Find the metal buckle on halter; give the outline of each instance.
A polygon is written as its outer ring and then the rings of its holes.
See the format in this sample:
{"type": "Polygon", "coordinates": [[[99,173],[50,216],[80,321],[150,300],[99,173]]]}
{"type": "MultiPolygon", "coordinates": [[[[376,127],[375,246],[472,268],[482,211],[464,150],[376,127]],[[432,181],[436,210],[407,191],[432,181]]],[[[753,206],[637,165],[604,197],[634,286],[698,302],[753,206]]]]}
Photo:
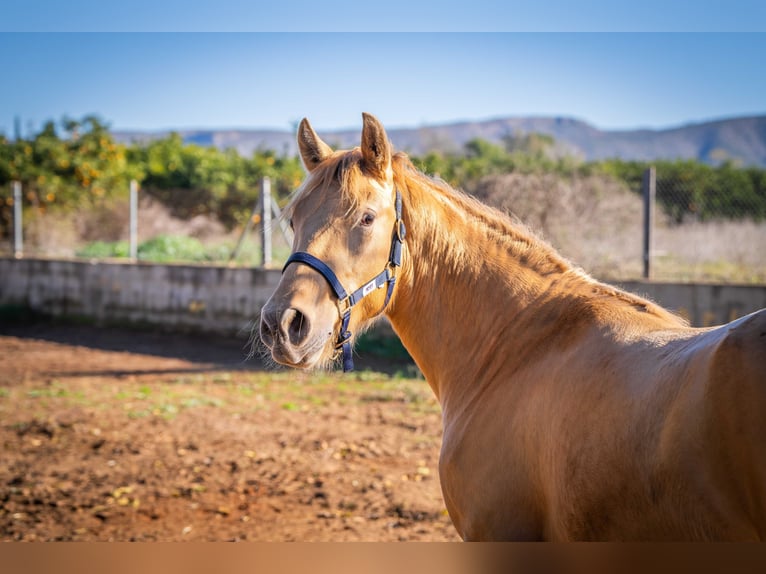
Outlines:
{"type": "Polygon", "coordinates": [[[342,350],[343,345],[347,343],[352,337],[352,334],[349,330],[344,333],[339,333],[338,337],[338,341],[336,343],[335,347],[336,351],[342,350]]]}
{"type": "Polygon", "coordinates": [[[343,339],[338,341],[335,346],[336,354],[334,357],[337,357],[337,352],[342,352],[343,348],[343,347],[351,338],[351,334],[349,333],[347,337],[343,339]]]}
{"type": "Polygon", "coordinates": [[[342,299],[338,299],[338,307],[341,318],[346,314],[351,312],[352,307],[349,294],[342,299]]]}

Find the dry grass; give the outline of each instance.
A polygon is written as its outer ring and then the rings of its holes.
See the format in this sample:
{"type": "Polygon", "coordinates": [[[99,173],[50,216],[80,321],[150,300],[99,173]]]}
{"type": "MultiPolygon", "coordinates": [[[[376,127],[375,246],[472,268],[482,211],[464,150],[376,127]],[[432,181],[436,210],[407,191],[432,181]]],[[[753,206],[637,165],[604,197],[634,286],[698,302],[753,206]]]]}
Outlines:
{"type": "Polygon", "coordinates": [[[687,223],[680,225],[661,224],[656,227],[653,245],[654,259],[654,278],[678,281],[708,281],[758,283],[766,283],[766,222],[747,221],[720,221],[687,223]]]}
{"type": "MultiPolygon", "coordinates": [[[[601,176],[563,178],[553,174],[513,174],[485,177],[469,191],[485,202],[517,217],[557,248],[563,255],[595,276],[611,280],[625,280],[640,277],[642,270],[642,199],[620,182],[601,176]]],[[[766,283],[766,223],[747,221],[718,221],[677,225],[659,212],[653,243],[654,258],[652,264],[653,278],[671,281],[711,281],[737,283],[766,283]]],[[[126,241],[128,237],[128,209],[126,201],[113,201],[92,209],[68,215],[51,212],[40,214],[29,210],[25,215],[25,252],[29,255],[56,257],[71,257],[86,244],[95,241],[126,241]]],[[[197,237],[206,247],[226,246],[223,251],[232,250],[242,229],[227,231],[221,223],[209,216],[198,216],[189,220],[177,219],[161,204],[144,196],[139,206],[139,240],[144,241],[160,235],[197,237]]],[[[252,263],[258,259],[259,247],[258,232],[254,229],[243,248],[244,261],[252,263]]],[[[290,250],[275,224],[273,243],[275,264],[285,260],[290,250]]],[[[10,253],[10,244],[0,248],[0,253],[10,253]]]]}
{"type": "MultiPolygon", "coordinates": [[[[53,210],[40,212],[28,208],[24,216],[24,248],[27,255],[51,257],[74,257],[76,252],[88,244],[96,241],[105,242],[127,241],[129,237],[129,208],[127,200],[116,199],[106,201],[91,208],[68,213],[53,210]]],[[[236,232],[228,232],[220,222],[208,216],[200,215],[186,221],[172,216],[168,208],[147,196],[141,198],[138,213],[138,241],[145,241],[162,235],[195,237],[207,245],[215,245],[236,240],[236,232]]]]}
{"type": "MultiPolygon", "coordinates": [[[[642,274],[642,199],[624,184],[602,176],[574,177],[568,180],[551,174],[509,174],[484,178],[473,191],[480,199],[513,215],[530,226],[572,261],[595,276],[615,280],[637,278],[642,274]]],[[[653,278],[674,281],[711,281],[741,283],[766,283],[766,224],[749,221],[718,221],[675,225],[662,213],[658,211],[653,243],[654,258],[652,264],[653,278]]]]}
{"type": "Polygon", "coordinates": [[[612,274],[618,269],[620,275],[636,277],[641,273],[641,220],[642,200],[621,183],[602,177],[576,177],[566,180],[552,174],[514,174],[485,177],[472,192],[480,199],[516,217],[528,225],[573,262],[595,275],[603,276],[612,274]]]}

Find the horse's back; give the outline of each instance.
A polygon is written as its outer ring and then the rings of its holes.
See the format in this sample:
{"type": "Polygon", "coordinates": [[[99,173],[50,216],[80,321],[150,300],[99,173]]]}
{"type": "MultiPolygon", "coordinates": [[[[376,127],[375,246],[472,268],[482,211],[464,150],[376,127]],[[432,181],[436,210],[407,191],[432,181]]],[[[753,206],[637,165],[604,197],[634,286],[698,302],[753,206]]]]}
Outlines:
{"type": "Polygon", "coordinates": [[[637,339],[604,339],[602,331],[595,330],[573,347],[557,349],[555,363],[549,357],[527,363],[507,378],[515,383],[486,386],[484,396],[447,421],[440,465],[445,499],[458,529],[466,539],[508,539],[721,540],[766,539],[766,310],[714,329],[649,331],[637,339]],[[475,445],[493,444],[492,457],[475,445]]]}
{"type": "MultiPolygon", "coordinates": [[[[554,382],[563,403],[574,405],[576,395],[590,400],[591,409],[573,409],[579,413],[570,426],[562,425],[556,439],[561,448],[555,461],[572,461],[540,480],[549,485],[548,500],[561,501],[555,522],[562,530],[550,533],[554,538],[577,539],[766,540],[766,309],[720,327],[693,334],[687,329],[648,338],[651,344],[587,345],[599,356],[608,356],[619,377],[575,385],[570,395],[554,382]],[[586,468],[583,457],[590,453],[614,464],[586,468]],[[620,452],[632,452],[634,457],[621,458],[620,452]],[[566,481],[552,480],[553,475],[566,476],[566,481]]],[[[566,381],[576,381],[577,365],[568,360],[566,381]]],[[[583,363],[597,364],[588,353],[580,352],[583,363]]]]}
{"type": "MultiPolygon", "coordinates": [[[[624,425],[612,424],[598,435],[599,421],[588,420],[589,434],[597,438],[591,446],[606,458],[617,461],[601,484],[587,485],[596,476],[590,472],[578,487],[570,478],[566,490],[576,489],[581,495],[567,504],[567,531],[560,533],[561,537],[577,539],[766,540],[766,308],[726,325],[693,333],[687,329],[649,336],[650,345],[618,345],[609,351],[620,355],[620,379],[609,382],[613,408],[621,413],[624,425]],[[616,449],[620,447],[635,454],[635,458],[620,459],[616,449]],[[601,523],[595,519],[600,504],[609,509],[601,523]]],[[[585,444],[589,437],[579,437],[578,444],[585,444]]],[[[561,438],[570,450],[576,447],[561,438]]],[[[582,413],[584,421],[591,415],[582,413]]]]}
{"type": "Polygon", "coordinates": [[[750,518],[761,539],[766,539],[766,308],[722,327],[726,332],[712,356],[707,387],[706,416],[714,474],[723,491],[729,494],[730,502],[750,518]]]}
{"type": "Polygon", "coordinates": [[[746,373],[757,375],[761,382],[766,384],[766,374],[763,369],[766,365],[766,309],[762,309],[725,326],[727,333],[721,347],[720,368],[732,371],[738,371],[744,369],[746,373]]]}
{"type": "Polygon", "coordinates": [[[724,333],[711,358],[709,369],[709,392],[719,398],[721,408],[727,408],[734,414],[745,416],[750,411],[756,410],[755,414],[766,423],[766,366],[766,308],[719,328],[724,333]]]}

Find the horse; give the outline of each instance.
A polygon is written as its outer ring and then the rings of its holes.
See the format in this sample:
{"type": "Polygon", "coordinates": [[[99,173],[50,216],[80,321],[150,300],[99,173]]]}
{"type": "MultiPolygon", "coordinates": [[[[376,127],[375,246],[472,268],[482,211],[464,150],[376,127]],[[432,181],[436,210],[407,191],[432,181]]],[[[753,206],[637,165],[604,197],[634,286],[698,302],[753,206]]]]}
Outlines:
{"type": "Polygon", "coordinates": [[[304,119],[298,128],[298,147],[308,175],[284,211],[294,231],[293,249],[278,286],[261,311],[260,337],[276,362],[303,370],[331,366],[341,355],[347,368],[354,338],[380,316],[385,316],[426,378],[442,409],[443,435],[438,468],[443,497],[454,527],[464,540],[647,541],[718,540],[763,540],[766,535],[766,308],[717,328],[698,329],[651,301],[592,278],[516,220],[417,170],[406,154],[394,150],[379,119],[364,113],[360,147],[334,152],[304,119]]]}

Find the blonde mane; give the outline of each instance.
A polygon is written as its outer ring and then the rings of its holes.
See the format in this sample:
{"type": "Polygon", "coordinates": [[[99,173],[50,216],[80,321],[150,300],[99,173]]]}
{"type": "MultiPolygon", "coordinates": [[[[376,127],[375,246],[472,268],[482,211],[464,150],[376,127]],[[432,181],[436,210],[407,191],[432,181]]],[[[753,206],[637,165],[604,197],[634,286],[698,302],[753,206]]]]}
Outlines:
{"type": "MultiPolygon", "coordinates": [[[[479,229],[506,253],[545,274],[571,271],[582,272],[560,255],[547,243],[523,223],[496,209],[481,202],[477,199],[451,187],[444,181],[427,176],[418,170],[411,162],[405,153],[397,153],[393,159],[395,181],[399,187],[409,190],[410,202],[417,203],[418,197],[429,196],[443,197],[470,220],[479,225],[479,229]]],[[[470,250],[454,253],[459,260],[457,264],[462,267],[477,263],[475,254],[470,250]]],[[[439,225],[434,220],[431,225],[439,225]]]]}
{"type": "MultiPolygon", "coordinates": [[[[418,202],[425,198],[441,197],[454,207],[453,213],[461,213],[477,226],[478,234],[489,239],[490,244],[496,246],[496,256],[501,257],[505,255],[531,269],[541,276],[564,275],[580,284],[592,304],[601,305],[616,302],[677,325],[687,326],[686,321],[649,300],[593,279],[588,273],[559,254],[553,247],[521,221],[451,187],[447,183],[420,172],[404,153],[396,153],[393,158],[394,177],[396,185],[405,192],[409,202],[419,213],[418,202]]],[[[430,238],[444,238],[440,253],[445,257],[451,257],[451,265],[456,271],[480,273],[490,254],[481,249],[460,249],[460,243],[451,240],[441,221],[435,219],[425,224],[431,227],[430,238]]],[[[450,221],[446,227],[453,227],[450,221]]]]}
{"type": "MultiPolygon", "coordinates": [[[[414,213],[419,213],[417,225],[423,228],[434,243],[430,246],[454,272],[480,274],[487,264],[488,256],[497,256],[498,261],[513,260],[543,276],[565,275],[586,285],[592,301],[618,301],[631,307],[678,324],[686,324],[683,320],[650,301],[594,279],[582,269],[571,263],[542,238],[522,222],[452,187],[442,180],[427,175],[417,169],[405,153],[397,152],[392,157],[394,184],[405,196],[405,221],[414,213]],[[476,232],[475,241],[456,241],[452,234],[459,221],[444,222],[440,217],[428,217],[423,215],[434,212],[422,208],[435,201],[445,206],[447,218],[463,218],[476,232]],[[493,253],[471,247],[488,243],[493,247],[493,253]]],[[[347,212],[353,211],[367,198],[364,190],[371,190],[365,183],[370,176],[364,172],[361,149],[357,148],[335,152],[312,171],[301,186],[296,190],[283,212],[283,217],[291,218],[297,207],[310,194],[319,189],[337,189],[347,212]]]]}

